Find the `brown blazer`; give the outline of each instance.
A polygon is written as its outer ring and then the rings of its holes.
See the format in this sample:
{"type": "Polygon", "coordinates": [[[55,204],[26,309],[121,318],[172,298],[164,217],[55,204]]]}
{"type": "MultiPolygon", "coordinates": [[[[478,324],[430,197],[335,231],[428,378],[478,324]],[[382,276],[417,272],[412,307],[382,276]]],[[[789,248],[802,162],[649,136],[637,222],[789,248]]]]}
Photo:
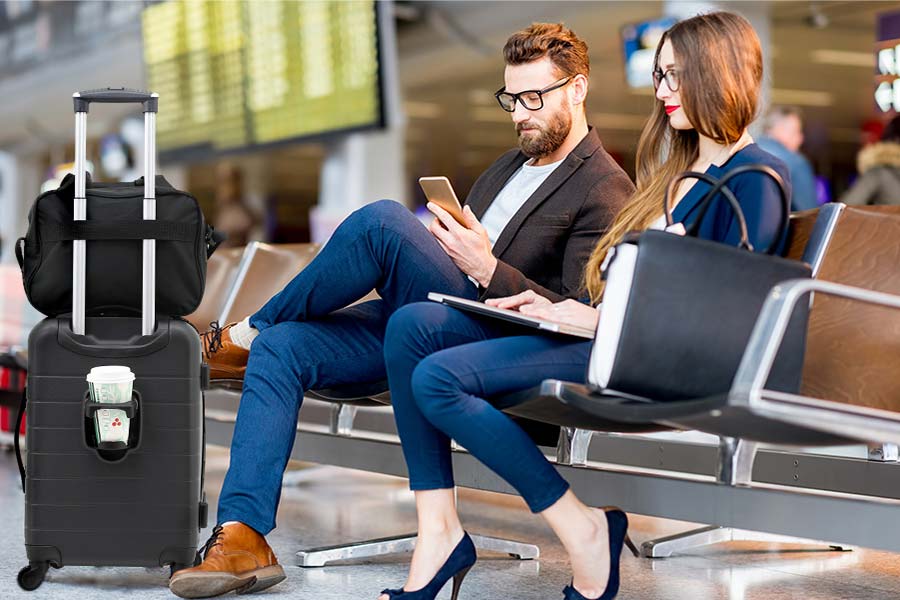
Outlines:
{"type": "MultiPolygon", "coordinates": [[[[635,189],[629,177],[604,149],[595,129],[591,128],[587,135],[529,198],[502,231],[493,248],[498,264],[490,284],[480,290],[481,299],[508,296],[530,289],[554,301],[583,297],[583,269],[598,239],[610,226],[618,212],[633,194],[635,189]]],[[[480,176],[465,200],[479,220],[506,183],[528,158],[518,150],[510,150],[504,154],[480,176]]]]}

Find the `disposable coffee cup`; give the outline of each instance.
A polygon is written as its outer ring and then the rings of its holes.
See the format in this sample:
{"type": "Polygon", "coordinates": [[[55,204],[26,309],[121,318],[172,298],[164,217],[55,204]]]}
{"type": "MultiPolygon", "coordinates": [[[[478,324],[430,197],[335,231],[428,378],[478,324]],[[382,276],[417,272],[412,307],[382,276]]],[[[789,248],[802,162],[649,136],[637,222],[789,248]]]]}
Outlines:
{"type": "MultiPolygon", "coordinates": [[[[128,366],[120,366],[110,365],[92,368],[86,378],[89,385],[91,401],[107,404],[124,403],[132,400],[132,388],[135,377],[128,366]]],[[[103,409],[94,412],[94,423],[97,442],[128,442],[130,421],[124,410],[110,409],[103,409]]]]}

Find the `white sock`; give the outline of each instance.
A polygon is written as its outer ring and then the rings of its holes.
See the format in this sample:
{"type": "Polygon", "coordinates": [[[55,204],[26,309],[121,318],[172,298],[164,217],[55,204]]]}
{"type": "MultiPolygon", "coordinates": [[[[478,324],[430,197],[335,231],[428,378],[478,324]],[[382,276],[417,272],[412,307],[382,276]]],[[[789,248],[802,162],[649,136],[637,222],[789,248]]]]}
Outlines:
{"type": "Polygon", "coordinates": [[[257,329],[253,328],[249,322],[250,318],[249,316],[233,326],[229,331],[231,339],[235,344],[244,349],[249,350],[252,343],[259,333],[257,329]]]}

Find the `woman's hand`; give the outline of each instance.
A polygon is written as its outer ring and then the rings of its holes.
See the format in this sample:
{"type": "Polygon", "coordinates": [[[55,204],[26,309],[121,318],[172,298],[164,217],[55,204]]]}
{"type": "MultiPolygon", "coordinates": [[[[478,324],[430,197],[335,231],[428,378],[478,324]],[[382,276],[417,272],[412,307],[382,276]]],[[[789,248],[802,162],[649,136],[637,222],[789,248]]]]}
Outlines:
{"type": "Polygon", "coordinates": [[[531,290],[527,290],[518,294],[507,297],[487,299],[484,304],[499,308],[521,311],[522,307],[535,306],[552,305],[551,301],[531,290]]]}
{"type": "Polygon", "coordinates": [[[596,329],[599,317],[598,310],[588,305],[572,299],[569,299],[556,303],[527,304],[520,307],[519,312],[526,315],[564,324],[571,325],[587,329],[596,329]]]}

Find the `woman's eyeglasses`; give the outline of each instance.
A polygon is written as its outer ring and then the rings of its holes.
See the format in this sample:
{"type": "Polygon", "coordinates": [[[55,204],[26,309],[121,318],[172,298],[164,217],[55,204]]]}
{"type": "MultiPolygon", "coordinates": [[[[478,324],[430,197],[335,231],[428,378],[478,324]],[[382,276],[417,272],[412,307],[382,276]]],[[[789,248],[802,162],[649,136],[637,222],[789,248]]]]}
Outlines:
{"type": "Polygon", "coordinates": [[[664,70],[657,68],[653,70],[652,74],[654,89],[658,89],[662,81],[665,80],[667,86],[670,91],[674,92],[678,91],[680,84],[678,70],[672,69],[664,70]]]}
{"type": "Polygon", "coordinates": [[[539,110],[543,108],[543,95],[566,85],[572,79],[572,75],[559,80],[540,90],[528,90],[517,93],[512,93],[506,92],[504,87],[496,92],[495,96],[502,109],[510,113],[515,111],[515,106],[517,101],[521,103],[524,108],[531,111],[539,110]]]}

